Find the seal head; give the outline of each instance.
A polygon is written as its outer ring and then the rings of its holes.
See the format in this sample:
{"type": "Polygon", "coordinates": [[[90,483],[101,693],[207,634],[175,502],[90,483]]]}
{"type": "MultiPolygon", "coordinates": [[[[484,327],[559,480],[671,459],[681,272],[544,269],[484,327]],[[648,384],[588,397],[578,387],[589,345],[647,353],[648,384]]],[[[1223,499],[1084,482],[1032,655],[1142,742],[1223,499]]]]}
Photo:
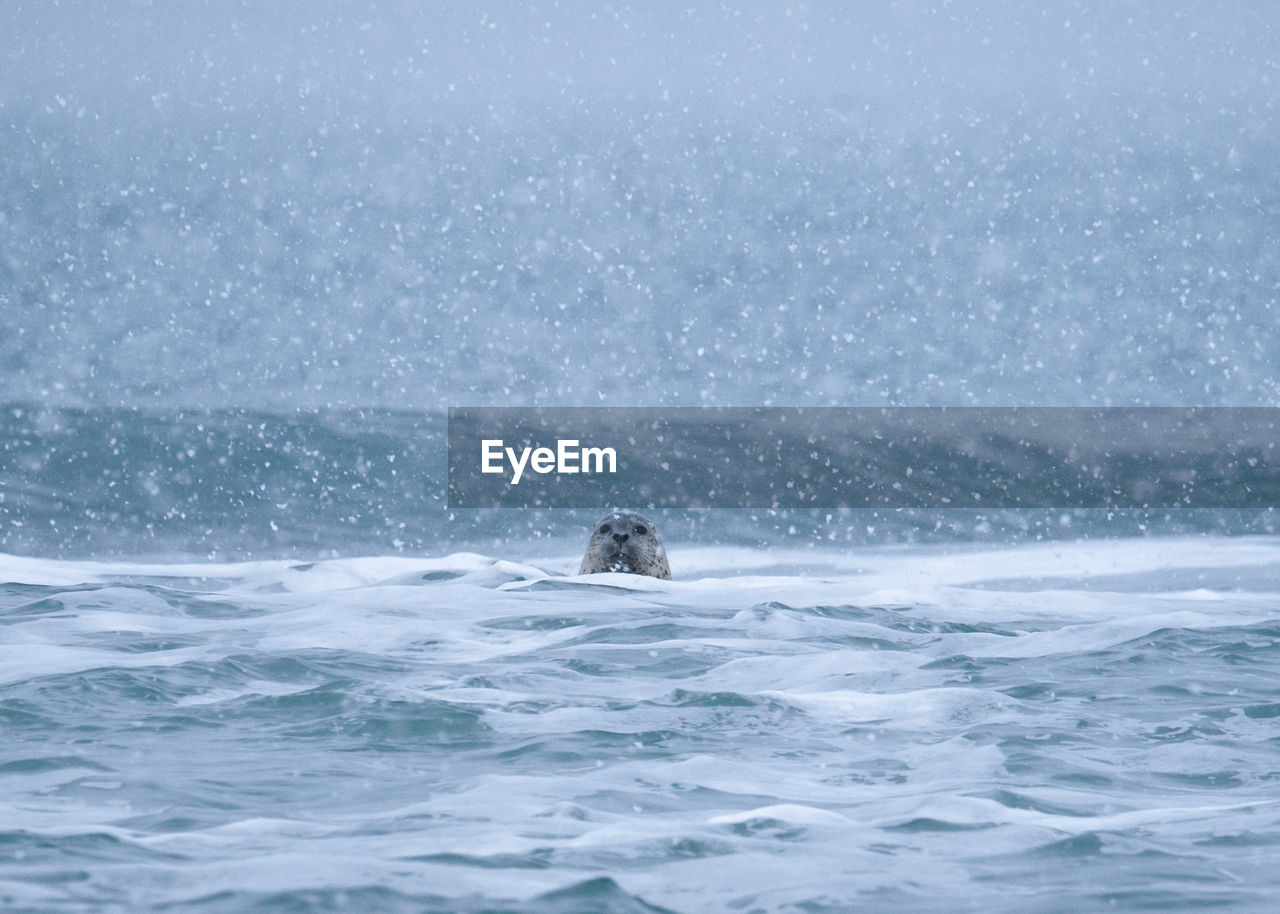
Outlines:
{"type": "Polygon", "coordinates": [[[591,536],[578,574],[621,572],[651,576],[663,579],[671,578],[665,547],[652,522],[639,514],[615,511],[602,518],[596,525],[591,536]]]}

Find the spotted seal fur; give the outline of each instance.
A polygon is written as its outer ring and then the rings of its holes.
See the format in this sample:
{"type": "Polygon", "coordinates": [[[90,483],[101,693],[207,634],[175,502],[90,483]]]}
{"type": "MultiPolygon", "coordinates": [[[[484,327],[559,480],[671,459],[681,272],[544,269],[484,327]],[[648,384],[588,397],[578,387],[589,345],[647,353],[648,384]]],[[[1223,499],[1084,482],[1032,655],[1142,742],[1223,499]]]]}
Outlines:
{"type": "Polygon", "coordinates": [[[670,580],[671,575],[663,541],[651,521],[639,514],[629,512],[615,511],[606,515],[595,525],[578,573],[587,574],[606,572],[621,572],[651,576],[670,580]]]}

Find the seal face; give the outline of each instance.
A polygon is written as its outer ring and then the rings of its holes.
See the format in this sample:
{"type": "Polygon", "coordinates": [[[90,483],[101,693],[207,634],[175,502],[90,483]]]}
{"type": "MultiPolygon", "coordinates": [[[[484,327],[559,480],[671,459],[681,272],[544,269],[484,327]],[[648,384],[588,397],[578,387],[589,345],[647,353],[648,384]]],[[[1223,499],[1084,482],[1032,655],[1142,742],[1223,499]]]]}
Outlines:
{"type": "Polygon", "coordinates": [[[664,545],[653,524],[640,514],[615,511],[602,518],[596,525],[591,536],[578,574],[621,572],[651,576],[669,580],[671,576],[664,545]]]}

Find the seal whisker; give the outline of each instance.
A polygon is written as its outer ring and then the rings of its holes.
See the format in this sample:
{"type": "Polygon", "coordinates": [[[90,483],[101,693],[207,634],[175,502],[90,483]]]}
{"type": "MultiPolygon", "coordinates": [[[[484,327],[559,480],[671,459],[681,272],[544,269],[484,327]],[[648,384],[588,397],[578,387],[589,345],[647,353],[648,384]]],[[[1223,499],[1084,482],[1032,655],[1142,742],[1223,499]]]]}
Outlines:
{"type": "Polygon", "coordinates": [[[651,521],[637,513],[616,511],[605,516],[595,525],[579,570],[579,574],[618,572],[646,575],[669,580],[671,575],[663,541],[651,521]]]}

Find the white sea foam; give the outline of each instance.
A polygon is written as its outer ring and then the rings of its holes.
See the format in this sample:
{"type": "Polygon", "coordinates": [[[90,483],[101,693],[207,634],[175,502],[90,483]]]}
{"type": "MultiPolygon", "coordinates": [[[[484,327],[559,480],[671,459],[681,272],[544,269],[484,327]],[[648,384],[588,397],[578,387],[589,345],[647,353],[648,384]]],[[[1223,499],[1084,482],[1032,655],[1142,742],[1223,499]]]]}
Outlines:
{"type": "MultiPolygon", "coordinates": [[[[676,910],[842,904],[909,886],[921,898],[976,904],[1015,908],[1023,890],[1075,891],[1059,873],[1083,864],[1136,892],[1159,898],[1168,875],[1153,861],[1172,859],[1230,896],[1249,899],[1267,881],[1268,836],[1280,831],[1280,809],[1269,789],[1280,599],[1273,589],[1280,543],[1266,538],[1184,539],[991,548],[895,547],[853,553],[671,546],[685,574],[672,582],[619,574],[572,576],[570,555],[527,562],[474,555],[175,565],[37,560],[0,555],[0,579],[24,585],[7,592],[0,678],[15,734],[0,761],[12,833],[64,848],[98,893],[124,892],[138,904],[185,901],[227,891],[269,892],[382,885],[407,894],[490,892],[500,872],[504,897],[527,898],[608,872],[627,891],[676,910]],[[108,868],[76,849],[84,842],[112,841],[108,868]],[[1171,590],[1161,585],[1191,568],[1211,586],[1171,590]],[[1011,866],[1020,882],[990,880],[1011,866]]],[[[68,897],[18,881],[15,897],[35,906],[68,897]]]]}

